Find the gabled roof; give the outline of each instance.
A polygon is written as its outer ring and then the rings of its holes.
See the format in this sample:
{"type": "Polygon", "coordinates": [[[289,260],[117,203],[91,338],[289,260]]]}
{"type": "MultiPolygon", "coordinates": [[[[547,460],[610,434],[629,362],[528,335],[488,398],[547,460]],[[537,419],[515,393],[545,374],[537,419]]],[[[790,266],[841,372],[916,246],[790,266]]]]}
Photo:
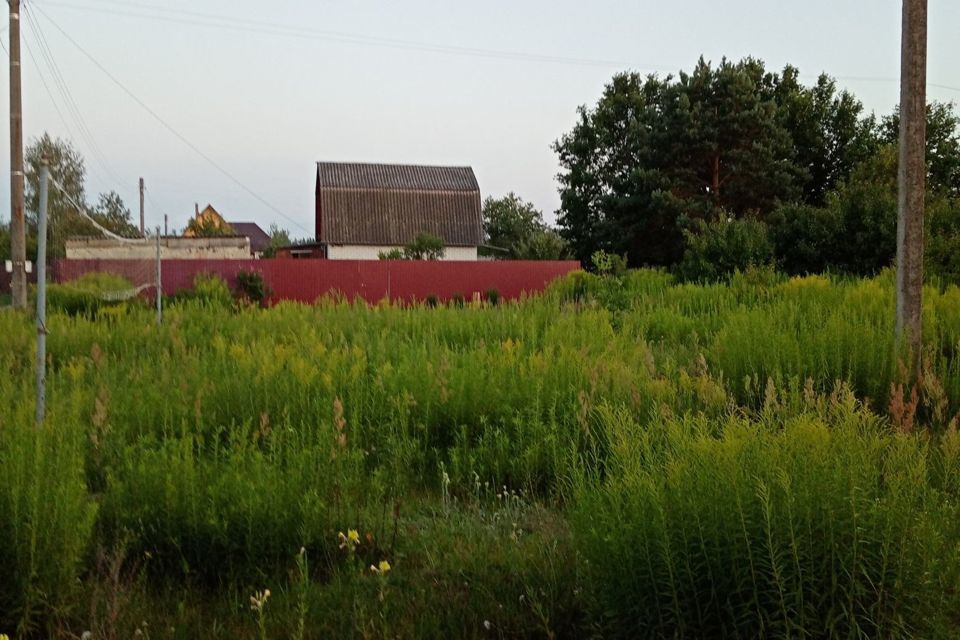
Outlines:
{"type": "Polygon", "coordinates": [[[227,222],[235,235],[249,238],[252,252],[261,252],[270,246],[271,240],[270,236],[256,223],[252,222],[227,222]]]}
{"type": "Polygon", "coordinates": [[[479,246],[482,242],[482,223],[479,187],[472,168],[425,166],[319,162],[317,166],[317,233],[319,241],[329,244],[356,244],[398,246],[409,243],[420,233],[429,233],[441,238],[446,246],[479,246]]]}

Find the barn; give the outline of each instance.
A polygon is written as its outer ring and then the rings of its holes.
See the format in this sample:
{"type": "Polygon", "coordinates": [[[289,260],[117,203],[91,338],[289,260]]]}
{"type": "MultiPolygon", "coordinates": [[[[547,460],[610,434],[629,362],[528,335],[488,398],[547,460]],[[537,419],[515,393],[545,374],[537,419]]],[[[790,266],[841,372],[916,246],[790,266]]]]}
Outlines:
{"type": "Polygon", "coordinates": [[[483,237],[480,190],[472,167],[458,167],[318,162],[316,177],[316,239],[326,258],[333,260],[377,260],[380,254],[405,246],[423,232],[442,239],[445,249],[443,260],[476,261],[483,237]]]}

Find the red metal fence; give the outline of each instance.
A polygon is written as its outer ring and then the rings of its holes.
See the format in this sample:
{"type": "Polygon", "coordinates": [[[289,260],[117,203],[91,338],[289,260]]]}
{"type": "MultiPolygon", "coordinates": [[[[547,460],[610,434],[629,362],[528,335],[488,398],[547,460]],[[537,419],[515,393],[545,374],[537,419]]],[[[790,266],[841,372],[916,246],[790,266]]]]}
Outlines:
{"type": "MultiPolygon", "coordinates": [[[[162,265],[163,292],[168,295],[192,286],[193,278],[200,273],[220,274],[233,287],[236,283],[237,273],[242,270],[259,272],[274,293],[270,301],[293,300],[309,303],[324,295],[338,293],[352,299],[359,297],[373,303],[386,298],[399,301],[423,300],[432,295],[441,300],[448,300],[458,294],[470,301],[475,291],[486,297],[487,290],[496,289],[502,299],[517,299],[524,293],[539,293],[553,280],[581,268],[578,261],[486,261],[470,262],[436,261],[341,261],[312,259],[267,259],[261,260],[163,260],[162,265]]],[[[54,269],[59,281],[69,281],[89,272],[104,272],[131,276],[144,273],[142,261],[110,260],[60,260],[54,269]]]]}

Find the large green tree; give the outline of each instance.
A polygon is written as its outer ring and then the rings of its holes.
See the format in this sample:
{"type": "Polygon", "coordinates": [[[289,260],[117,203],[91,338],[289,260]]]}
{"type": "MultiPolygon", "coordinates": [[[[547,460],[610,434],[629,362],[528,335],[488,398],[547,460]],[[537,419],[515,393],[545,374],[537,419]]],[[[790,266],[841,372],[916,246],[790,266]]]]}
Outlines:
{"type": "Polygon", "coordinates": [[[596,249],[629,254],[631,264],[673,265],[682,257],[685,245],[684,229],[698,228],[692,222],[752,216],[762,221],[783,203],[798,202],[820,206],[856,165],[870,157],[878,146],[873,116],[864,116],[861,104],[848,92],[838,92],[834,81],[823,75],[812,88],[799,83],[797,68],[788,66],[780,73],[767,72],[762,62],[749,58],[736,62],[725,60],[715,66],[701,59],[693,71],[663,78],[629,73],[615,76],[594,108],[581,107],[575,128],[554,144],[560,160],[561,232],[582,261],[596,249]]]}

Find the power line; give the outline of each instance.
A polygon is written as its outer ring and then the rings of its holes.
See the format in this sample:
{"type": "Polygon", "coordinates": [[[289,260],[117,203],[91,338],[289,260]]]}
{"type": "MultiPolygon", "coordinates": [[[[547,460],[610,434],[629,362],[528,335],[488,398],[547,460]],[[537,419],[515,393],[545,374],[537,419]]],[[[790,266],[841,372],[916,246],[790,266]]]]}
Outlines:
{"type": "Polygon", "coordinates": [[[668,73],[668,69],[654,65],[638,65],[634,63],[623,61],[573,57],[517,51],[466,47],[408,40],[337,31],[312,29],[286,24],[246,20],[223,15],[182,10],[137,3],[111,2],[126,7],[132,7],[154,12],[150,14],[126,9],[110,9],[76,5],[58,0],[44,0],[45,4],[64,8],[198,26],[311,40],[329,41],[360,45],[370,45],[397,49],[498,59],[589,66],[612,67],[629,67],[668,73]]]}
{"type": "MultiPolygon", "coordinates": [[[[124,2],[117,0],[99,0],[100,2],[120,6],[124,9],[112,9],[81,6],[58,0],[43,0],[46,4],[78,10],[213,28],[311,40],[323,40],[358,45],[368,45],[407,50],[498,59],[588,66],[629,68],[657,72],[670,73],[674,71],[661,66],[640,64],[624,61],[569,57],[516,51],[465,47],[374,36],[337,31],[306,29],[302,27],[277,23],[247,20],[224,15],[171,8],[135,2],[124,2]],[[154,12],[150,14],[130,10],[129,7],[154,12]]],[[[898,77],[832,76],[838,80],[856,82],[877,82],[892,83],[899,82],[898,77]]],[[[960,92],[960,87],[928,82],[928,86],[949,91],[960,92]]],[[[817,77],[806,73],[804,77],[817,77]]]]}
{"type": "MultiPolygon", "coordinates": [[[[65,76],[62,72],[44,35],[40,26],[33,18],[32,12],[28,12],[24,5],[23,13],[31,18],[26,23],[33,34],[38,45],[41,56],[44,60],[69,114],[75,125],[82,141],[88,146],[94,159],[100,166],[108,177],[115,182],[119,190],[123,190],[123,180],[114,172],[85,119],[77,101],[73,96],[65,76]]],[[[32,51],[28,46],[28,51],[35,63],[39,74],[49,96],[69,133],[73,138],[73,133],[70,129],[45,81],[40,66],[33,55],[32,51]]]]}
{"type": "Polygon", "coordinates": [[[290,216],[279,209],[248,187],[204,152],[165,120],[150,107],[88,52],[38,5],[37,10],[69,41],[89,60],[116,85],[167,130],[198,155],[253,198],[302,230],[310,232],[306,227],[290,216]]]}
{"type": "Polygon", "coordinates": [[[119,235],[103,226],[86,211],[85,207],[81,206],[59,182],[50,176],[50,183],[64,196],[68,203],[73,205],[78,213],[105,235],[115,240],[128,243],[141,244],[144,242],[145,238],[127,238],[119,235]]]}

